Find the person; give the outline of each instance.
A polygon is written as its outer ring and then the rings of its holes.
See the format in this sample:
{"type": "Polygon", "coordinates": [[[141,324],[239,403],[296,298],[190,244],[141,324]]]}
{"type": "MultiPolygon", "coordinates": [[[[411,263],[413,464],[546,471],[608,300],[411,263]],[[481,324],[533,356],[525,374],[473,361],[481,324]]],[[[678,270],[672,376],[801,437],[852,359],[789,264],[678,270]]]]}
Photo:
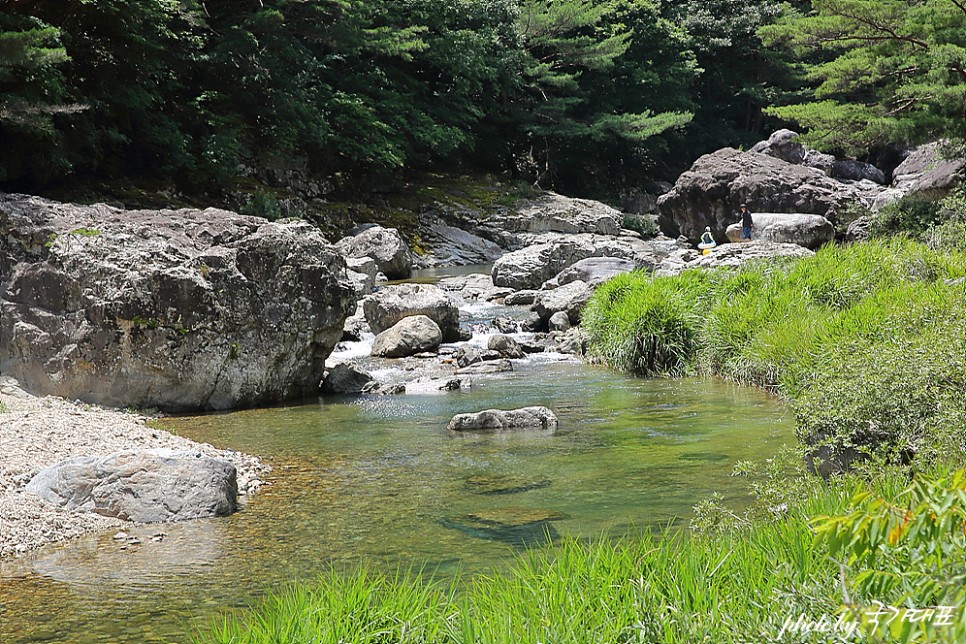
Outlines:
{"type": "Polygon", "coordinates": [[[742,239],[751,241],[752,236],[752,230],[754,225],[752,215],[748,209],[746,204],[741,204],[740,206],[739,213],[741,218],[742,234],[742,239]]]}
{"type": "Polygon", "coordinates": [[[702,254],[708,254],[711,248],[715,248],[716,244],[713,237],[710,226],[705,228],[705,230],[701,237],[700,243],[698,244],[698,248],[702,250],[702,254]]]}

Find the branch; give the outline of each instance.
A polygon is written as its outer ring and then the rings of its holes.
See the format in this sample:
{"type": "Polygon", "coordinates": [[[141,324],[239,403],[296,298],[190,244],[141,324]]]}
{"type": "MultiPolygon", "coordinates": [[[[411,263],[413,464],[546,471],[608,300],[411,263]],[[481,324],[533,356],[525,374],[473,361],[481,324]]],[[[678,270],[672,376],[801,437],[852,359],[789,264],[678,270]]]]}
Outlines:
{"type": "Polygon", "coordinates": [[[856,21],[878,31],[890,34],[891,38],[879,38],[882,40],[893,40],[910,43],[925,49],[929,48],[928,43],[912,36],[904,36],[900,35],[892,28],[877,23],[871,19],[855,15],[845,11],[841,11],[842,16],[856,21]]]}

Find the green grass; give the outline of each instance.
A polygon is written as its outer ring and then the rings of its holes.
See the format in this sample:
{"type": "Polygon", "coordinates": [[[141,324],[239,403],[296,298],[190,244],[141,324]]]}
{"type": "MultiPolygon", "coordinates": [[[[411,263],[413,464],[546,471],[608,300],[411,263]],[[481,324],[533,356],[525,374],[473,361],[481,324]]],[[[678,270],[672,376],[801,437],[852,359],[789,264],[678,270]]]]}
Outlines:
{"type": "MultiPolygon", "coordinates": [[[[328,572],[312,585],[293,586],[269,596],[250,609],[214,623],[195,638],[197,644],[388,642],[483,644],[635,642],[829,642],[825,637],[779,637],[785,620],[803,615],[812,621],[845,613],[844,596],[861,612],[876,599],[888,605],[922,607],[961,600],[962,559],[937,556],[936,537],[948,538],[948,527],[962,524],[962,508],[950,511],[946,532],[935,532],[932,510],[921,494],[908,497],[906,472],[892,467],[871,486],[856,478],[841,478],[829,484],[796,478],[786,516],[747,522],[740,528],[690,534],[681,530],[642,534],[640,538],[583,542],[571,540],[519,557],[505,572],[446,583],[426,581],[423,574],[381,574],[362,569],[350,573],[328,572]],[[893,526],[888,508],[901,506],[916,514],[908,533],[880,548],[883,532],[863,530],[863,517],[872,516],[877,526],[893,526]],[[870,566],[883,561],[917,570],[913,586],[897,582],[886,587],[868,583],[870,566]],[[830,554],[846,554],[856,551],[855,563],[841,567],[830,554]],[[929,553],[917,566],[912,563],[920,551],[929,553]]],[[[928,496],[942,500],[962,493],[962,476],[951,483],[926,484],[928,496]]],[[[966,633],[964,625],[932,631],[927,641],[954,641],[966,633]]]]}

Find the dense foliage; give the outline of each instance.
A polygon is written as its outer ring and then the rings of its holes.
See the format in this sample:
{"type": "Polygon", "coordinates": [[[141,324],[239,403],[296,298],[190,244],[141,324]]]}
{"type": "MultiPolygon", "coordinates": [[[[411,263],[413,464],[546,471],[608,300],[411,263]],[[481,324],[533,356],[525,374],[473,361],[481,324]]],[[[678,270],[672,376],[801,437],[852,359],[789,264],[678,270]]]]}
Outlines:
{"type": "Polygon", "coordinates": [[[208,191],[249,176],[282,184],[293,171],[322,179],[322,190],[377,187],[401,172],[457,164],[506,172],[548,185],[601,190],[634,184],[715,147],[760,139],[762,108],[770,102],[770,65],[755,30],[777,17],[779,3],[772,0],[684,3],[655,0],[365,0],[80,0],[64,3],[41,0],[0,1],[0,185],[31,187],[71,178],[159,180],[208,191]]]}
{"type": "Polygon", "coordinates": [[[774,114],[798,122],[808,130],[807,140],[817,147],[861,154],[873,146],[943,137],[963,138],[966,134],[966,5],[959,0],[812,0],[810,11],[792,14],[780,24],[763,27],[762,34],[769,45],[786,44],[802,57],[818,56],[801,71],[814,88],[811,101],[771,109],[774,114]]]}

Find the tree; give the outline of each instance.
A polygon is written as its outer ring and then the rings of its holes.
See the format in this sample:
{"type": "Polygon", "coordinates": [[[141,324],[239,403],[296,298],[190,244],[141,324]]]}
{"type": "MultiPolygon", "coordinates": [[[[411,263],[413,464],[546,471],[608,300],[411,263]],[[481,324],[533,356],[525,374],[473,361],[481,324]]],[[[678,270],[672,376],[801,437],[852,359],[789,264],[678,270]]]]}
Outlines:
{"type": "Polygon", "coordinates": [[[77,112],[82,106],[64,104],[64,79],[59,67],[67,60],[66,50],[61,44],[59,30],[37,19],[0,14],[0,139],[8,152],[0,160],[0,181],[11,181],[32,173],[48,175],[54,172],[60,160],[46,159],[36,151],[50,146],[58,137],[53,122],[54,115],[77,112]]]}
{"type": "Polygon", "coordinates": [[[597,155],[620,141],[635,147],[657,134],[685,125],[691,118],[691,113],[674,110],[655,112],[638,103],[632,107],[618,98],[621,89],[613,84],[621,75],[613,75],[616,69],[626,73],[628,69],[619,67],[619,61],[633,45],[634,30],[620,20],[613,4],[579,0],[526,0],[521,3],[518,21],[521,41],[525,54],[521,60],[519,92],[510,98],[507,116],[515,132],[509,136],[516,169],[532,173],[536,182],[551,185],[567,182],[568,175],[579,175],[602,155],[597,155]]]}
{"type": "Polygon", "coordinates": [[[778,24],[760,30],[767,43],[786,46],[802,57],[818,52],[826,56],[821,62],[806,67],[805,77],[813,84],[812,101],[772,108],[768,112],[806,127],[806,141],[818,148],[860,154],[875,146],[896,142],[912,143],[939,137],[966,138],[966,4],[960,0],[814,0],[811,13],[794,12],[778,24]]]}

